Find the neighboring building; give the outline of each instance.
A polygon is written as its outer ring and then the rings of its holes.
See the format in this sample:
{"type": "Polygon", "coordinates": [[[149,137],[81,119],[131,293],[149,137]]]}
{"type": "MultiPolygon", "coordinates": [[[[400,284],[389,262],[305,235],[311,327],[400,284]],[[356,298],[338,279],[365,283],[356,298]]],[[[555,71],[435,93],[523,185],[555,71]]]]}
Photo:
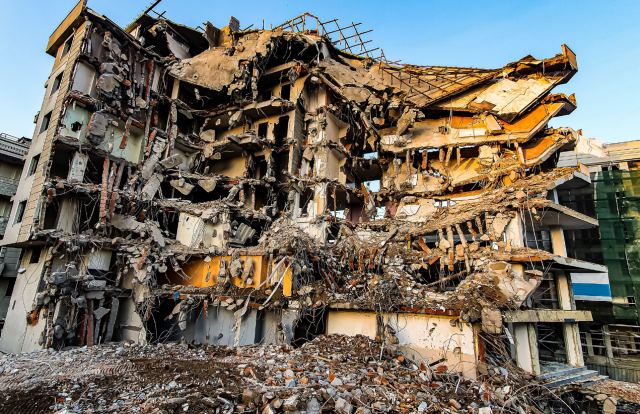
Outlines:
{"type": "Polygon", "coordinates": [[[34,168],[23,171],[3,244],[26,249],[16,285],[0,349],[12,352],[69,345],[87,346],[111,340],[159,341],[177,339],[232,346],[281,342],[298,345],[320,333],[362,334],[385,342],[384,349],[476,378],[509,356],[501,353],[503,339],[511,343],[510,354],[527,372],[547,375],[561,360],[575,371],[585,367],[577,323],[592,321],[591,312],[577,309],[571,274],[604,274],[607,266],[571,257],[563,235],[568,231],[594,231],[599,221],[560,204],[560,192],[591,185],[588,169],[578,165],[559,169],[555,163],[564,151],[586,152],[592,143],[570,128],[548,128],[549,120],[576,110],[575,97],[552,93],[555,86],[568,82],[577,71],[576,55],[564,44],[558,55],[540,61],[530,56],[496,69],[395,65],[360,50],[368,42],[337,29],[332,42],[327,24],[306,13],[271,30],[241,30],[235,17],[221,30],[207,22],[201,31],[144,13],[124,30],[80,2],[50,37],[46,52],[56,59],[27,159],[34,168]]]}
{"type": "MultiPolygon", "coordinates": [[[[24,157],[28,151],[31,140],[26,138],[19,138],[0,132],[0,241],[4,238],[12,206],[13,199],[17,190],[24,163],[24,157]]],[[[0,247],[0,330],[4,324],[5,318],[10,305],[10,301],[17,275],[21,249],[10,247],[0,247]]]]}
{"type": "Polygon", "coordinates": [[[580,232],[565,232],[570,252],[577,258],[605,265],[609,268],[607,274],[584,276],[578,275],[586,283],[574,288],[578,309],[590,310],[593,315],[593,322],[581,324],[580,330],[584,350],[589,366],[609,375],[614,379],[640,382],[640,315],[637,304],[640,298],[640,140],[602,145],[602,152],[591,153],[585,150],[581,155],[571,151],[563,153],[558,162],[559,166],[572,166],[580,164],[588,167],[591,172],[592,185],[583,188],[567,190],[558,194],[564,204],[599,221],[599,228],[580,232]]]}

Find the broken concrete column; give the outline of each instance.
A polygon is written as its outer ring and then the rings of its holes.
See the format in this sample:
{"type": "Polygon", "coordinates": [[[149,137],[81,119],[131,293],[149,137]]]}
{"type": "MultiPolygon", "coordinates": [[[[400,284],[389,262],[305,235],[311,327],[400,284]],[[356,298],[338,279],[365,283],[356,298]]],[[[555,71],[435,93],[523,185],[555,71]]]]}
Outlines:
{"type": "Polygon", "coordinates": [[[142,201],[151,201],[155,196],[159,189],[160,185],[164,178],[161,174],[156,173],[151,177],[142,189],[141,196],[142,201]]]}
{"type": "Polygon", "coordinates": [[[237,258],[239,259],[232,260],[229,266],[229,272],[230,276],[236,278],[241,276],[242,274],[243,268],[242,266],[244,262],[244,260],[237,258]]]}
{"type": "Polygon", "coordinates": [[[515,215],[510,221],[505,230],[507,239],[507,249],[510,249],[510,247],[524,247],[525,233],[521,214],[518,210],[515,215]]]}
{"type": "Polygon", "coordinates": [[[160,159],[159,155],[154,153],[146,160],[143,166],[141,175],[143,179],[147,179],[147,180],[151,178],[154,172],[155,168],[158,163],[160,159]]]}
{"type": "Polygon", "coordinates": [[[177,180],[172,180],[170,181],[170,185],[184,195],[188,195],[195,187],[194,185],[188,183],[182,178],[177,180]]]}
{"type": "Polygon", "coordinates": [[[221,256],[220,261],[220,265],[218,273],[217,284],[222,284],[226,282],[227,280],[227,263],[225,258],[221,256]]]}
{"type": "Polygon", "coordinates": [[[253,259],[251,258],[247,258],[241,277],[242,281],[247,285],[252,285],[253,281],[251,277],[253,275],[254,263],[253,259]]]}
{"type": "Polygon", "coordinates": [[[101,112],[95,112],[91,117],[88,124],[86,137],[92,145],[97,146],[101,144],[104,140],[107,132],[107,129],[112,122],[112,121],[108,114],[101,112]]]}
{"type": "Polygon", "coordinates": [[[112,301],[109,318],[107,325],[107,328],[105,336],[105,342],[111,341],[113,334],[117,316],[119,308],[119,300],[114,297],[112,301]]]}
{"type": "Polygon", "coordinates": [[[89,156],[88,154],[84,154],[79,152],[75,152],[72,159],[71,165],[67,179],[69,181],[77,181],[82,182],[83,180],[89,156]]]}
{"type": "Polygon", "coordinates": [[[69,197],[62,199],[58,217],[56,225],[56,228],[65,232],[70,233],[74,233],[77,231],[78,221],[78,209],[80,205],[80,201],[78,198],[69,197]]]}

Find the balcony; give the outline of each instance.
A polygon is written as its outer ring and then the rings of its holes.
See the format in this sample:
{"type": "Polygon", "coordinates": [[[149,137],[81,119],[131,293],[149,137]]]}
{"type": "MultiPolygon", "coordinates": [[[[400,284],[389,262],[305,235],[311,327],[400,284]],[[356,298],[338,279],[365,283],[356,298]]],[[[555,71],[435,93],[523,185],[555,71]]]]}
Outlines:
{"type": "Polygon", "coordinates": [[[0,155],[14,159],[18,160],[22,160],[23,158],[28,152],[31,140],[24,138],[18,138],[4,133],[0,133],[0,155]]]}
{"type": "Polygon", "coordinates": [[[14,179],[0,176],[0,195],[2,195],[10,197],[16,194],[17,189],[19,181],[19,179],[14,179]]]}

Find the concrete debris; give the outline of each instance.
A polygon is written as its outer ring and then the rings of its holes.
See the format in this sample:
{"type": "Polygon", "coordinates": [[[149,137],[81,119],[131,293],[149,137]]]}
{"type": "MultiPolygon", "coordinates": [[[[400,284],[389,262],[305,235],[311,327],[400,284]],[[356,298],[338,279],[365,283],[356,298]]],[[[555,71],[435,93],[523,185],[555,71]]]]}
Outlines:
{"type": "Polygon", "coordinates": [[[198,181],[198,185],[204,189],[205,191],[210,192],[214,190],[216,186],[216,181],[215,177],[210,179],[206,179],[200,180],[198,181]]]}
{"type": "Polygon", "coordinates": [[[179,154],[175,154],[159,162],[166,168],[172,168],[179,165],[183,162],[183,157],[179,154]]]}
{"type": "MultiPolygon", "coordinates": [[[[2,360],[3,373],[0,377],[0,392],[4,397],[0,406],[5,411],[21,412],[22,407],[46,405],[53,412],[209,412],[218,408],[230,413],[258,410],[264,413],[306,412],[310,414],[318,414],[323,410],[347,414],[430,412],[490,412],[510,409],[514,412],[546,412],[558,402],[550,391],[516,367],[510,367],[507,375],[495,375],[484,381],[464,380],[444,365],[416,365],[395,352],[385,352],[381,359],[378,344],[362,336],[344,337],[328,335],[318,337],[297,349],[284,345],[266,345],[235,348],[193,343],[172,343],[141,346],[131,342],[83,347],[70,347],[61,351],[48,350],[24,355],[6,355],[2,360]],[[296,383],[294,387],[287,387],[288,382],[296,383]]],[[[626,410],[637,407],[633,400],[605,395],[600,402],[606,413],[611,407],[626,410]]],[[[563,400],[575,407],[575,401],[580,399],[580,392],[563,394],[563,400]]]]}

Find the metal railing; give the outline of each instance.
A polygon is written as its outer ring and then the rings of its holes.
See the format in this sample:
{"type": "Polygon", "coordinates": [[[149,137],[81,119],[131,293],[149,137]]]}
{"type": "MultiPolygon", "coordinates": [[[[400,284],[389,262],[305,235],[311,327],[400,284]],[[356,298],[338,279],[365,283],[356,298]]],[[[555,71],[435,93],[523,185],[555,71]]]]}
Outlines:
{"type": "Polygon", "coordinates": [[[20,140],[20,138],[6,133],[0,133],[0,139],[4,139],[12,141],[16,141],[16,142],[20,140]]]}
{"type": "Polygon", "coordinates": [[[27,154],[30,146],[31,140],[26,140],[22,143],[20,138],[4,133],[0,133],[0,152],[5,155],[21,159],[27,154]]]}
{"type": "Polygon", "coordinates": [[[585,355],[597,355],[619,357],[623,357],[626,355],[640,353],[640,333],[631,331],[615,332],[595,331],[593,330],[589,332],[580,332],[580,340],[582,345],[583,351],[585,355]]]}
{"type": "Polygon", "coordinates": [[[637,354],[640,353],[640,332],[636,331],[639,327],[634,330],[615,331],[610,332],[611,326],[604,326],[602,330],[591,330],[588,332],[580,332],[580,339],[586,364],[589,369],[598,371],[600,375],[606,375],[614,380],[632,382],[640,382],[640,368],[638,368],[638,358],[637,354]],[[606,357],[606,364],[595,363],[595,358],[589,359],[594,356],[598,358],[606,357]]]}

